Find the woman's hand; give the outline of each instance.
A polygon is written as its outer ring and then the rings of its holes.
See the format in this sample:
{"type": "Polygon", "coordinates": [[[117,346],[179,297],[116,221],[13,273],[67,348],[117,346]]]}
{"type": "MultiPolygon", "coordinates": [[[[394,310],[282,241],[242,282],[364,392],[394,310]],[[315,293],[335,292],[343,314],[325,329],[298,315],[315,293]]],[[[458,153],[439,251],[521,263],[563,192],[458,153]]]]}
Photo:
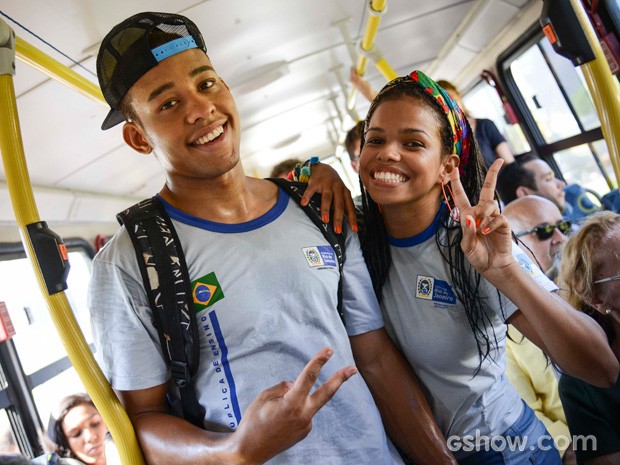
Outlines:
{"type": "Polygon", "coordinates": [[[315,193],[321,193],[321,217],[324,223],[329,222],[330,210],[333,206],[333,225],[335,233],[341,233],[342,229],[343,218],[346,213],[349,226],[353,231],[358,232],[355,206],[349,190],[343,182],[335,169],[328,165],[322,163],[318,163],[312,166],[307,188],[302,199],[302,205],[306,205],[315,193]]]}
{"type": "Polygon", "coordinates": [[[496,271],[515,263],[512,254],[512,246],[511,231],[507,220],[499,211],[498,204],[494,199],[494,195],[498,172],[504,161],[498,158],[489,169],[482,188],[477,205],[471,206],[460,181],[459,171],[456,167],[450,174],[450,179],[454,202],[460,213],[460,221],[463,232],[461,247],[465,255],[474,268],[481,274],[490,271],[496,271]]]}

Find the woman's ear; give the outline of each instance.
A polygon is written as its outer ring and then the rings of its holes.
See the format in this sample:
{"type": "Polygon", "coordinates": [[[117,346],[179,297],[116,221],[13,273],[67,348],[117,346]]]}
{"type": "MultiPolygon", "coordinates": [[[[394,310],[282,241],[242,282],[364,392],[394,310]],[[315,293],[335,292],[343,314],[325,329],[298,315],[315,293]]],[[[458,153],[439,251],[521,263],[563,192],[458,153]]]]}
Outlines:
{"type": "Polygon", "coordinates": [[[138,152],[144,154],[149,154],[152,152],[152,148],[150,144],[144,135],[140,127],[134,122],[126,122],[123,127],[122,131],[125,142],[132,148],[138,152]]]}
{"type": "Polygon", "coordinates": [[[448,183],[449,181],[450,174],[454,169],[458,169],[460,162],[460,158],[455,154],[451,154],[447,156],[442,160],[442,168],[440,171],[440,181],[444,183],[448,183]]]}
{"type": "Polygon", "coordinates": [[[587,301],[585,302],[600,313],[604,315],[606,314],[606,309],[609,308],[609,305],[606,305],[600,297],[596,294],[595,294],[592,299],[591,301],[587,301]]]}

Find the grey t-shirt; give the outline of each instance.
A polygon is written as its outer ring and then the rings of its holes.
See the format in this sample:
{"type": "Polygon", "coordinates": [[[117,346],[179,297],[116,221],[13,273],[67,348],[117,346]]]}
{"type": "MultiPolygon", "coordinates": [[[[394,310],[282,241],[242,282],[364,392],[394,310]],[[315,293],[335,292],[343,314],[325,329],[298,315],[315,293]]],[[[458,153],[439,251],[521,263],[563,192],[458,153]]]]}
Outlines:
{"type": "MultiPolygon", "coordinates": [[[[483,361],[478,374],[479,357],[474,337],[463,307],[457,296],[450,278],[449,269],[436,245],[435,232],[440,225],[437,217],[435,222],[419,235],[405,239],[389,238],[392,264],[383,292],[382,308],[387,330],[395,339],[429,393],[429,399],[436,421],[447,439],[454,435],[460,438],[468,436],[501,434],[516,421],[522,410],[520,397],[505,376],[505,355],[506,321],[518,308],[482,277],[480,284],[480,304],[491,322],[486,325],[491,342],[490,355],[483,361]],[[499,344],[494,344],[493,331],[499,344]]],[[[517,246],[513,244],[513,255],[523,268],[547,290],[557,289],[517,246]]]]}
{"type": "MultiPolygon", "coordinates": [[[[277,204],[264,215],[250,222],[235,225],[215,223],[192,217],[168,205],[166,209],[173,220],[186,256],[200,331],[201,359],[195,382],[200,403],[206,409],[205,424],[209,430],[230,431],[236,429],[248,405],[263,390],[285,380],[294,380],[311,357],[323,347],[331,346],[335,353],[321,371],[318,383],[323,383],[338,369],[354,363],[347,335],[362,334],[384,326],[355,234],[347,234],[343,297],[346,331],[336,309],[339,274],[334,252],[320,231],[284,192],[280,190],[277,204]]],[[[165,383],[171,376],[164,360],[131,242],[123,228],[94,260],[90,296],[91,314],[99,364],[115,389],[124,390],[144,389],[165,383]]],[[[312,431],[306,439],[274,458],[269,464],[298,463],[336,464],[349,463],[402,463],[386,437],[377,408],[362,377],[357,375],[345,383],[330,402],[315,415],[312,431]]]]}

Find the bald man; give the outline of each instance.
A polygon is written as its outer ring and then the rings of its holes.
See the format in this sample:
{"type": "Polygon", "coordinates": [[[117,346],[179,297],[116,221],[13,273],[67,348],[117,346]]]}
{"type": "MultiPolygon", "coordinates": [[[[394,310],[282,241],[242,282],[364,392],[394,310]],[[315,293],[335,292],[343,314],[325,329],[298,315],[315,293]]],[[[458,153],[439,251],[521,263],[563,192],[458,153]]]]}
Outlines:
{"type": "MultiPolygon", "coordinates": [[[[543,352],[535,345],[524,337],[510,324],[508,330],[509,337],[506,342],[506,374],[521,396],[545,425],[551,436],[556,439],[564,464],[574,463],[575,458],[573,449],[568,447],[566,440],[557,438],[571,438],[558,392],[557,379],[543,352]]],[[[513,231],[524,244],[518,244],[532,260],[539,263],[542,270],[552,279],[556,276],[562,249],[567,238],[560,229],[570,230],[570,223],[563,220],[562,215],[556,203],[535,194],[515,199],[506,206],[503,213],[507,218],[513,231]]]]}
{"type": "Polygon", "coordinates": [[[536,262],[540,264],[541,268],[551,279],[555,278],[561,255],[561,250],[567,238],[565,234],[570,230],[570,224],[564,220],[557,204],[545,198],[535,195],[528,195],[514,200],[507,205],[503,212],[510,224],[511,228],[526,247],[522,247],[525,253],[536,262]],[[551,231],[543,226],[555,226],[551,231]],[[539,226],[539,230],[533,230],[539,226]]]}

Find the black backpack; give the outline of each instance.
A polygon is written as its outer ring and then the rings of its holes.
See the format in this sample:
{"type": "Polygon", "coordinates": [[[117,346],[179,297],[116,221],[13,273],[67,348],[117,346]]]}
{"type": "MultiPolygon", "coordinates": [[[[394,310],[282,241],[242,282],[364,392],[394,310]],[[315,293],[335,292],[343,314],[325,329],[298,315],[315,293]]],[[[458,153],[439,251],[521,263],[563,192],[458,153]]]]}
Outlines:
{"type": "MultiPolygon", "coordinates": [[[[198,327],[191,299],[191,282],[180,242],[171,220],[159,199],[155,196],[138,203],[118,214],[117,219],[126,229],[132,241],[145,287],[154,316],[163,352],[170,366],[171,376],[179,390],[179,399],[169,393],[169,400],[176,413],[195,425],[203,428],[204,411],[199,405],[192,380],[199,365],[198,327]]],[[[316,194],[302,209],[321,231],[334,250],[337,258],[340,276],[338,287],[338,311],[343,322],[342,299],[342,277],[345,258],[344,234],[335,234],[332,223],[324,224],[321,219],[320,197],[316,194]]],[[[307,185],[278,178],[268,179],[275,183],[300,205],[301,199],[307,185]]]]}

